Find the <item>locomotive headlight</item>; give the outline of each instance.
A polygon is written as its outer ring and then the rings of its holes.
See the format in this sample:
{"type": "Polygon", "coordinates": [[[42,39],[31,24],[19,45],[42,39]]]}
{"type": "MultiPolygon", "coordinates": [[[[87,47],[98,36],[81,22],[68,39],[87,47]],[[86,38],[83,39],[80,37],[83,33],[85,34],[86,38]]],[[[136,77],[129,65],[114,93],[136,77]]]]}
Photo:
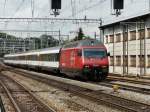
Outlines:
{"type": "Polygon", "coordinates": [[[101,68],[107,68],[107,66],[101,66],[101,68]]]}
{"type": "Polygon", "coordinates": [[[85,68],[90,68],[90,66],[89,65],[85,65],[85,68]]]}
{"type": "Polygon", "coordinates": [[[85,73],[89,73],[90,71],[90,65],[85,65],[83,70],[84,72],[85,73]]]}

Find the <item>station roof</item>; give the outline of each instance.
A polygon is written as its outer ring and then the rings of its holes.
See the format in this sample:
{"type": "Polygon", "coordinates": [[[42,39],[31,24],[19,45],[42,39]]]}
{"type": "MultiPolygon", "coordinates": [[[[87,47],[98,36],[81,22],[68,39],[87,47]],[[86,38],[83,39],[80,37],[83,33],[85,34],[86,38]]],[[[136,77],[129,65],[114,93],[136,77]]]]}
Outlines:
{"type": "Polygon", "coordinates": [[[98,27],[102,29],[108,27],[109,27],[116,24],[120,24],[122,22],[134,22],[138,20],[140,19],[138,18],[143,18],[144,19],[146,17],[150,16],[150,12],[146,12],[142,14],[141,14],[128,17],[126,17],[119,19],[115,19],[112,21],[111,22],[102,24],[102,26],[98,27]]]}

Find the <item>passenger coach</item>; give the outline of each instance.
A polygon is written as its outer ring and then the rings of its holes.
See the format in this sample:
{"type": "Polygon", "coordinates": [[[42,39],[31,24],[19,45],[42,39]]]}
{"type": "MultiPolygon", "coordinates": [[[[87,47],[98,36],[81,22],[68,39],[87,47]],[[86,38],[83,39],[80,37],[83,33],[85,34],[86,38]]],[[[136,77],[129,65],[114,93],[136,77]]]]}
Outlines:
{"type": "Polygon", "coordinates": [[[4,63],[9,65],[21,67],[30,69],[43,70],[54,71],[58,70],[59,64],[59,56],[60,48],[62,47],[54,47],[50,48],[37,50],[26,52],[14,54],[9,54],[4,56],[5,60],[4,58],[4,63]]]}

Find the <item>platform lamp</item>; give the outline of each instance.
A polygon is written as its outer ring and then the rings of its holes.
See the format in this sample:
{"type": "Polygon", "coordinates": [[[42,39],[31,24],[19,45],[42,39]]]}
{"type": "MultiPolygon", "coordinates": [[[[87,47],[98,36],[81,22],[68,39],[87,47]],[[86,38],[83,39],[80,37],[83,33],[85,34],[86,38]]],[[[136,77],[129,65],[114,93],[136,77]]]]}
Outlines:
{"type": "Polygon", "coordinates": [[[54,15],[56,17],[58,15],[60,15],[61,4],[61,0],[50,0],[51,5],[51,9],[53,13],[50,15],[54,15]]]}

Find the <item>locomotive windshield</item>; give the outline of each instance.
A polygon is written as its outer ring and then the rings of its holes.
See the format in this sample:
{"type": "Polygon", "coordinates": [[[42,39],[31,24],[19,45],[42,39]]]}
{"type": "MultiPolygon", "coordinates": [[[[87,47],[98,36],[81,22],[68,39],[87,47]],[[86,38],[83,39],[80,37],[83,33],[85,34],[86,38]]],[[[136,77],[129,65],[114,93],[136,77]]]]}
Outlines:
{"type": "Polygon", "coordinates": [[[102,58],[107,56],[106,50],[102,49],[84,49],[84,57],[89,58],[102,58]]]}

